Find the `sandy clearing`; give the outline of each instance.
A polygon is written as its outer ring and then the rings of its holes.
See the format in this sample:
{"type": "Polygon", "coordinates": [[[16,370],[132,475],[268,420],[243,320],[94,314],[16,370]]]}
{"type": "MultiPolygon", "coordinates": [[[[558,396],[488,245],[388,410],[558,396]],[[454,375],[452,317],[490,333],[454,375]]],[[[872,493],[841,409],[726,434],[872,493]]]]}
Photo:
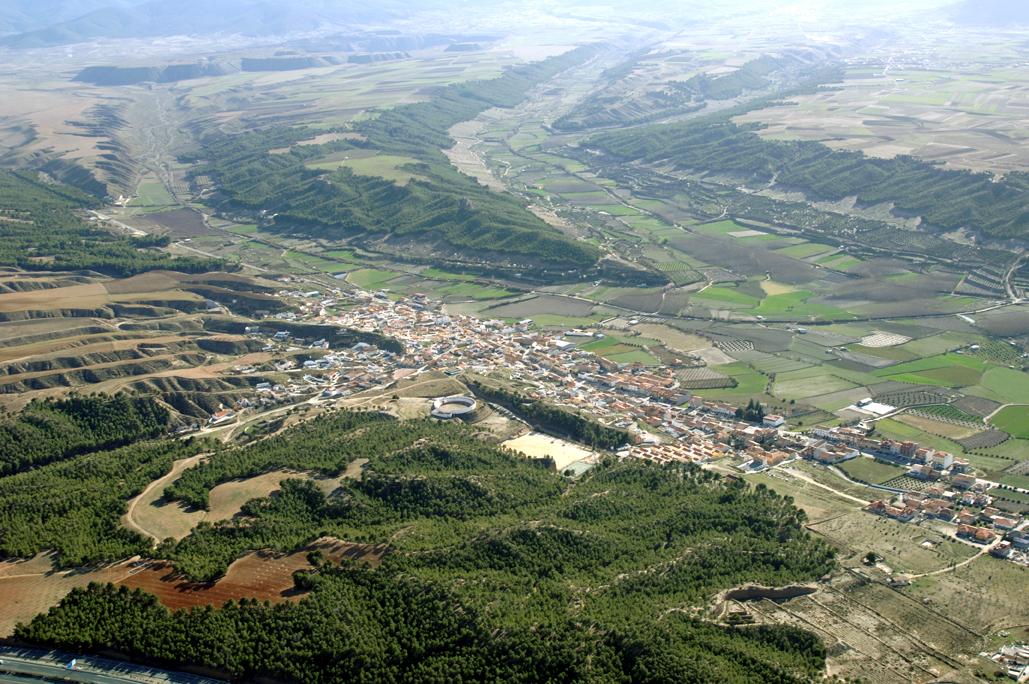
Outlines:
{"type": "Polygon", "coordinates": [[[709,366],[717,366],[736,362],[736,360],[715,347],[707,347],[707,348],[695,350],[692,353],[703,360],[709,366]]]}
{"type": "Polygon", "coordinates": [[[554,459],[557,469],[562,470],[571,464],[595,453],[582,446],[537,432],[532,432],[523,436],[503,442],[503,446],[522,452],[532,458],[538,458],[549,457],[554,459]]]}
{"type": "Polygon", "coordinates": [[[767,295],[772,296],[791,293],[797,291],[797,288],[784,284],[769,280],[760,281],[760,285],[767,295]]]}
{"type": "Polygon", "coordinates": [[[121,517],[121,525],[158,541],[171,537],[178,540],[188,535],[192,528],[207,517],[205,511],[188,508],[180,502],[173,502],[164,498],[163,491],[180,477],[182,472],[207,458],[210,454],[200,454],[190,458],[174,461],[172,470],[166,475],[150,483],[142,493],[129,501],[127,513],[121,517]]]}
{"type": "Polygon", "coordinates": [[[242,505],[251,499],[266,497],[279,490],[281,481],[287,479],[297,479],[314,480],[311,474],[300,472],[284,470],[275,470],[255,477],[242,480],[236,480],[221,484],[211,489],[209,496],[209,509],[206,519],[212,522],[229,519],[240,514],[242,505]]]}

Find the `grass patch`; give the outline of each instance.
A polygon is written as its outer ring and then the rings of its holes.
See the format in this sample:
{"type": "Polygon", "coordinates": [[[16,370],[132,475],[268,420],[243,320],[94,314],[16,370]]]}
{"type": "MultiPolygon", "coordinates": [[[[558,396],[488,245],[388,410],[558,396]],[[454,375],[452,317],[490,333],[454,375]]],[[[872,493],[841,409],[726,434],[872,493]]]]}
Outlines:
{"type": "Polygon", "coordinates": [[[785,293],[766,297],[757,308],[757,312],[766,315],[792,315],[815,316],[825,316],[832,317],[849,315],[845,311],[831,306],[808,303],[804,300],[815,297],[810,291],[800,290],[795,292],[785,293]]]}
{"type": "Polygon", "coordinates": [[[853,479],[873,484],[881,484],[906,473],[906,469],[881,462],[871,458],[859,457],[839,464],[838,467],[853,479]]]}
{"type": "Polygon", "coordinates": [[[743,305],[756,306],[762,301],[757,298],[729,288],[715,287],[710,287],[698,293],[693,298],[700,298],[743,305]]]}
{"type": "MultiPolygon", "coordinates": [[[[779,378],[794,375],[789,373],[778,375],[772,389],[772,395],[785,400],[796,399],[802,399],[850,389],[858,386],[841,378],[824,372],[819,369],[812,370],[820,370],[819,374],[807,375],[803,377],[793,377],[783,380],[779,378]]],[[[798,373],[805,373],[805,371],[798,371],[798,373]]]]}
{"type": "Polygon", "coordinates": [[[399,184],[406,184],[410,179],[421,180],[427,179],[423,176],[404,170],[400,167],[410,164],[421,165],[419,161],[413,158],[387,155],[346,160],[341,164],[352,169],[356,175],[375,176],[394,181],[399,184]]]}
{"type": "Polygon", "coordinates": [[[458,280],[469,281],[473,280],[478,276],[472,275],[458,274],[433,267],[422,272],[422,275],[429,278],[434,278],[448,280],[458,280]]]}
{"type": "Polygon", "coordinates": [[[716,222],[692,226],[696,231],[710,235],[724,236],[732,232],[745,231],[750,229],[741,226],[730,220],[716,222]]]}
{"type": "Polygon", "coordinates": [[[401,274],[397,272],[375,269],[361,269],[351,273],[348,277],[347,281],[363,289],[368,289],[376,287],[387,281],[400,276],[401,274]]]}
{"type": "Polygon", "coordinates": [[[1015,438],[1024,439],[1029,438],[1029,406],[1008,406],[997,413],[991,421],[992,425],[1010,434],[1015,438]]]}
{"type": "Polygon", "coordinates": [[[941,368],[923,371],[916,373],[904,373],[886,376],[890,380],[919,384],[931,385],[952,388],[958,388],[971,386],[977,384],[982,376],[980,372],[967,368],[956,366],[941,368]]]}
{"type": "Polygon", "coordinates": [[[611,205],[603,208],[602,211],[615,216],[627,216],[640,214],[640,212],[633,208],[622,205],[611,205]]]}
{"type": "Polygon", "coordinates": [[[986,371],[982,376],[981,385],[1002,397],[1009,403],[1018,403],[1029,404],[1029,375],[1008,368],[994,367],[986,371]]]}
{"type": "Polygon", "coordinates": [[[711,369],[731,377],[738,383],[737,387],[717,390],[722,394],[764,394],[767,382],[767,377],[741,362],[715,366],[711,369]]]}
{"type": "Polygon", "coordinates": [[[635,350],[611,355],[605,354],[605,358],[616,363],[623,364],[639,362],[645,365],[659,365],[659,362],[651,355],[641,350],[635,350]]]}
{"type": "Polygon", "coordinates": [[[246,235],[258,232],[259,228],[255,225],[243,225],[241,226],[236,226],[225,228],[225,230],[233,233],[246,235]]]}
{"type": "Polygon", "coordinates": [[[920,358],[915,354],[898,346],[892,347],[868,347],[858,344],[847,344],[847,349],[852,352],[900,362],[912,361],[920,358]]]}
{"type": "Polygon", "coordinates": [[[134,199],[130,202],[130,206],[170,206],[178,204],[162,183],[145,183],[140,185],[138,192],[139,197],[134,199]]]}

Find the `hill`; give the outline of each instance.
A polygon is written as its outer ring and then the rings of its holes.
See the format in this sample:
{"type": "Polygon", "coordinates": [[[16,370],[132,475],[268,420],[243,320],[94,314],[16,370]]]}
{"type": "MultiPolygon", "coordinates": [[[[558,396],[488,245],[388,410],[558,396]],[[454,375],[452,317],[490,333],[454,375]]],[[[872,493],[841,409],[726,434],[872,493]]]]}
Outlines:
{"type": "Polygon", "coordinates": [[[957,23],[967,25],[994,26],[1009,26],[1013,24],[1029,24],[1029,6],[1019,0],[967,0],[948,8],[951,19],[957,23]]]}
{"type": "Polygon", "coordinates": [[[296,145],[314,136],[305,128],[285,128],[230,137],[208,145],[195,156],[207,163],[193,170],[194,175],[213,175],[220,181],[221,191],[234,205],[275,215],[275,225],[284,230],[334,238],[359,233],[390,233],[396,236],[432,234],[458,249],[533,257],[554,264],[583,268],[595,264],[601,251],[589,243],[571,239],[524,208],[524,201],[508,193],[494,192],[453,168],[441,149],[454,145],[446,132],[456,123],[473,118],[490,107],[509,107],[521,101],[530,87],[589,58],[595,51],[588,46],[536,63],[507,70],[499,78],[447,86],[431,101],[401,106],[353,126],[366,140],[345,139],[320,145],[296,145]],[[357,174],[347,166],[328,171],[307,166],[310,162],[354,148],[370,149],[395,160],[411,178],[404,185],[376,176],[357,174]]]}
{"type": "Polygon", "coordinates": [[[54,24],[70,21],[90,12],[107,8],[126,9],[138,4],[143,0],[1,0],[0,5],[0,34],[28,32],[43,29],[54,24]]]}
{"type": "MultiPolygon", "coordinates": [[[[787,626],[729,627],[711,623],[693,611],[718,591],[750,581],[776,586],[820,577],[833,564],[833,551],[804,532],[802,512],[761,486],[753,490],[689,464],[659,465],[609,458],[575,482],[535,461],[477,438],[470,428],[424,421],[401,422],[340,411],[249,447],[222,451],[185,475],[221,473],[207,482],[262,471],[277,462],[339,474],[358,457],[369,459],[360,481],[345,479],[329,499],[309,481],[284,480],[279,496],[248,501],[239,520],[198,527],[179,543],[167,539],[154,554],[173,558],[191,577],[205,577],[250,548],[294,549],[322,536],[390,545],[379,567],[309,556],[312,566],[293,575],[300,602],[272,606],[245,599],[216,610],[169,613],[152,595],[97,584],[74,590],[59,606],[16,630],[17,639],[77,652],[102,647],[175,667],[202,665],[239,680],[259,674],[278,681],[341,682],[517,681],[522,682],[811,682],[824,669],[825,648],[815,635],[787,626]]],[[[0,498],[15,492],[0,482],[0,498]]]]}

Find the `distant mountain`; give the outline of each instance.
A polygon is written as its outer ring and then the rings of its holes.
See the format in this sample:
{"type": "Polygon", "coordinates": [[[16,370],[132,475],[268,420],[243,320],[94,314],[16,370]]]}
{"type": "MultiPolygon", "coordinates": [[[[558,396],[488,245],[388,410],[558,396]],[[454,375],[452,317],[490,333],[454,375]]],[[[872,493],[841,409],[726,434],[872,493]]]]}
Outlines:
{"type": "MultiPolygon", "coordinates": [[[[373,3],[357,0],[152,0],[130,7],[130,0],[114,0],[123,2],[123,6],[96,9],[73,20],[61,22],[45,28],[0,38],[0,44],[18,48],[32,48],[78,43],[100,38],[144,38],[185,35],[238,34],[253,36],[278,36],[292,33],[321,31],[334,28],[349,28],[355,25],[388,25],[412,12],[439,7],[442,0],[378,0],[373,3]]],[[[28,0],[0,0],[26,4],[28,0]]],[[[105,0],[87,0],[99,4],[105,0]]]]}
{"type": "Polygon", "coordinates": [[[1022,0],[966,0],[950,8],[950,16],[955,22],[970,25],[1003,26],[1014,24],[1029,24],[1029,4],[1022,0]]]}
{"type": "Polygon", "coordinates": [[[0,35],[33,31],[71,20],[98,9],[110,7],[126,8],[139,4],[145,0],[0,0],[0,35]]]}

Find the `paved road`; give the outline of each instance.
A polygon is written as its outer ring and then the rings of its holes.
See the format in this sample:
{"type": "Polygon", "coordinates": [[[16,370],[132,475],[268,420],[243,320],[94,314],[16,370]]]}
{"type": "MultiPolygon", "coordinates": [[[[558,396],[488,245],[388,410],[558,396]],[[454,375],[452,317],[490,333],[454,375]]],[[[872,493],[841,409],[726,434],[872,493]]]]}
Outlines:
{"type": "Polygon", "coordinates": [[[87,656],[79,656],[62,652],[23,648],[0,647],[0,659],[4,660],[0,668],[0,683],[20,684],[41,679],[81,682],[96,684],[224,684],[217,680],[118,661],[87,656]],[[74,658],[77,662],[75,669],[69,670],[68,665],[74,658]]]}
{"type": "Polygon", "coordinates": [[[101,220],[110,222],[135,236],[144,236],[148,235],[146,232],[128,225],[106,215],[90,210],[89,212],[101,220]]]}

